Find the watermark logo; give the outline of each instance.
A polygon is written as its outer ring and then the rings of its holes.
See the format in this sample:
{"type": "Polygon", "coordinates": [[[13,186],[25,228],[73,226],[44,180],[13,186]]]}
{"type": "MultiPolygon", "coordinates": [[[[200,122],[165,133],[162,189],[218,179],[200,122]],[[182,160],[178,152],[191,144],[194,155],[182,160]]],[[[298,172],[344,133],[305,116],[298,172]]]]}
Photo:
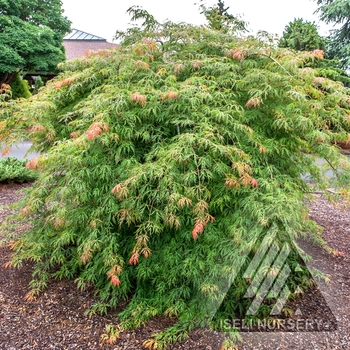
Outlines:
{"type": "MultiPolygon", "coordinates": [[[[245,295],[246,298],[254,298],[247,312],[247,315],[255,315],[265,298],[276,299],[276,302],[270,314],[271,315],[277,315],[281,314],[281,311],[288,299],[291,293],[286,283],[287,279],[291,272],[291,269],[286,262],[290,252],[290,247],[288,243],[284,244],[280,251],[276,243],[273,242],[275,238],[276,232],[272,232],[272,234],[266,235],[258,250],[243,276],[245,278],[251,282],[251,283],[245,295]]],[[[300,288],[294,292],[300,293],[300,288]]],[[[298,265],[297,269],[301,269],[298,265]]]]}
{"type": "MultiPolygon", "coordinates": [[[[292,332],[325,332],[337,330],[337,321],[320,291],[317,287],[305,293],[296,282],[294,278],[297,274],[304,275],[308,271],[310,280],[313,276],[301,258],[296,259],[296,250],[287,242],[278,245],[276,237],[278,232],[275,228],[270,230],[264,237],[248,266],[239,266],[240,273],[236,274],[235,278],[244,278],[248,284],[244,295],[248,306],[243,315],[239,318],[235,316],[230,319],[223,320],[220,329],[237,329],[243,332],[279,331],[292,332]],[[298,302],[288,303],[292,296],[298,302]],[[293,259],[288,258],[294,253],[293,259]],[[263,313],[260,308],[265,308],[263,313]]],[[[227,292],[231,285],[227,285],[227,292]]],[[[216,304],[216,311],[220,304],[216,304]]]]}

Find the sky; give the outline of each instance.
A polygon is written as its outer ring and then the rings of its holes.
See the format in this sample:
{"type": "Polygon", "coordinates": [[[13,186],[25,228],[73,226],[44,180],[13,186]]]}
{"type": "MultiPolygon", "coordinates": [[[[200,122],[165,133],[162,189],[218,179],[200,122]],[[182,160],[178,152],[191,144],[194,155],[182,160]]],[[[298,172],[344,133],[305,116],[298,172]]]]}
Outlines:
{"type": "MultiPolygon", "coordinates": [[[[175,22],[185,22],[195,24],[205,24],[204,16],[199,13],[199,6],[194,4],[200,0],[176,0],[172,1],[150,0],[61,0],[64,13],[72,23],[72,28],[78,29],[104,38],[111,43],[116,30],[124,30],[129,27],[130,17],[126,12],[128,8],[134,5],[139,5],[150,13],[160,22],[167,20],[175,22]]],[[[296,18],[302,18],[316,24],[319,28],[319,33],[326,36],[331,26],[326,26],[314,13],[317,9],[317,2],[314,0],[224,0],[225,5],[230,7],[228,12],[235,15],[239,14],[242,15],[242,19],[249,23],[248,27],[253,35],[259,30],[264,30],[272,34],[282,35],[285,26],[296,18]]],[[[207,8],[218,2],[214,0],[206,0],[207,8]]]]}

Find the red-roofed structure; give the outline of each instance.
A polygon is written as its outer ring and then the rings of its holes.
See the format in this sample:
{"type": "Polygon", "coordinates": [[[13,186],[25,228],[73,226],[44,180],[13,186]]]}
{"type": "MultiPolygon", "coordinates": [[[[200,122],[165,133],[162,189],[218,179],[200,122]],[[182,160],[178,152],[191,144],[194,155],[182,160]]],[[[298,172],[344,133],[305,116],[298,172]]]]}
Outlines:
{"type": "Polygon", "coordinates": [[[71,60],[83,56],[87,51],[92,50],[94,51],[99,50],[119,47],[119,44],[109,43],[106,39],[81,31],[76,29],[71,29],[73,31],[64,37],[63,44],[66,50],[66,56],[67,60],[71,60]]]}
{"type": "MultiPolygon", "coordinates": [[[[66,59],[69,60],[84,56],[85,53],[89,51],[95,51],[113,48],[118,48],[120,45],[113,43],[109,43],[106,39],[76,29],[72,29],[72,32],[68,34],[64,37],[63,44],[65,48],[66,54],[66,59]]],[[[29,82],[30,86],[34,87],[35,79],[39,76],[41,76],[45,82],[55,77],[57,73],[49,72],[33,71],[31,72],[25,72],[24,77],[29,82]]]]}

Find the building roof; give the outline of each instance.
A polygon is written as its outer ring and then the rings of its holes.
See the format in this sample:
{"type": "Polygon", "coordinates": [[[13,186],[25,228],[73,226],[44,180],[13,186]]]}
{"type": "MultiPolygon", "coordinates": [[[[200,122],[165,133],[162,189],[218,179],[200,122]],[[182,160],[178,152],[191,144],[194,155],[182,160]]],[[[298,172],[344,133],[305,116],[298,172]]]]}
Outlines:
{"type": "Polygon", "coordinates": [[[93,51],[119,47],[119,45],[117,44],[107,42],[107,40],[101,37],[97,36],[81,31],[77,29],[72,29],[72,32],[68,34],[64,37],[63,44],[65,48],[67,60],[71,60],[83,56],[87,51],[91,50],[93,51]]]}
{"type": "Polygon", "coordinates": [[[84,32],[73,28],[71,32],[67,34],[64,38],[64,40],[92,40],[105,41],[107,40],[101,37],[84,32]]]}

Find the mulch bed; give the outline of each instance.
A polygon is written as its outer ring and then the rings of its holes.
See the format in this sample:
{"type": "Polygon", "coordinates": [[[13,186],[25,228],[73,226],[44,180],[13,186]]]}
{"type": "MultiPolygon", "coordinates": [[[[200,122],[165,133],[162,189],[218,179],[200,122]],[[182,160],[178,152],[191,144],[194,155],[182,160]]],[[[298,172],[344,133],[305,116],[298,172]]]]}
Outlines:
{"type": "MultiPolygon", "coordinates": [[[[165,317],[157,317],[138,329],[121,333],[120,338],[114,346],[100,344],[100,337],[105,331],[105,325],[116,322],[117,311],[112,310],[105,316],[86,317],[83,313],[96,301],[92,290],[79,292],[74,281],[62,280],[52,280],[46,291],[35,301],[27,302],[24,298],[29,289],[28,285],[31,278],[32,264],[26,263],[19,270],[1,267],[5,263],[10,260],[11,253],[7,246],[1,246],[0,250],[0,349],[8,350],[31,349],[121,349],[144,349],[142,345],[143,341],[150,338],[152,334],[163,329],[173,322],[165,317]]],[[[323,236],[331,247],[342,253],[335,256],[308,241],[300,242],[307,253],[313,256],[313,264],[322,271],[330,275],[331,281],[326,285],[320,285],[288,305],[290,308],[299,309],[306,318],[327,318],[333,322],[329,330],[306,332],[241,332],[242,340],[237,349],[268,349],[272,350],[285,349],[350,349],[350,309],[349,305],[350,295],[350,211],[334,206],[326,201],[321,195],[316,195],[315,201],[310,204],[310,216],[324,228],[323,236]]],[[[225,335],[205,330],[194,330],[187,340],[169,347],[170,350],[194,349],[219,350],[225,335]]],[[[21,195],[17,190],[30,185],[8,184],[0,184],[0,223],[11,211],[7,206],[19,199],[21,195]]]]}

